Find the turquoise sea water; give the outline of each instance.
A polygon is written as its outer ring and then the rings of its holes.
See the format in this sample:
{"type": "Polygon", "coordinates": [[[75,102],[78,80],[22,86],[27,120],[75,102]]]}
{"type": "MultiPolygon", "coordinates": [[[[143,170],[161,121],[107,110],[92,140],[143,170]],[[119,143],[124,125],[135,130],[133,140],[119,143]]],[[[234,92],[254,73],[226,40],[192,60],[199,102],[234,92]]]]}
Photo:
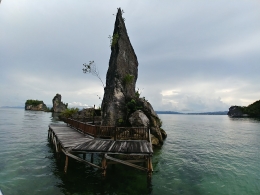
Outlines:
{"type": "MultiPolygon", "coordinates": [[[[161,149],[156,149],[153,158],[154,173],[152,179],[152,185],[147,187],[146,173],[121,165],[108,168],[107,177],[103,179],[100,171],[70,159],[67,175],[63,173],[64,163],[64,157],[57,159],[52,148],[47,139],[48,125],[53,122],[60,123],[51,113],[28,111],[21,109],[6,109],[0,108],[0,188],[4,195],[63,194],[69,195],[102,194],[170,194],[194,194],[198,195],[211,194],[224,195],[228,194],[255,195],[260,195],[260,121],[256,119],[241,118],[233,119],[227,116],[193,115],[159,115],[163,122],[163,128],[168,132],[168,137],[161,149]]],[[[95,156],[96,164],[99,160],[99,156],[95,156]]]]}

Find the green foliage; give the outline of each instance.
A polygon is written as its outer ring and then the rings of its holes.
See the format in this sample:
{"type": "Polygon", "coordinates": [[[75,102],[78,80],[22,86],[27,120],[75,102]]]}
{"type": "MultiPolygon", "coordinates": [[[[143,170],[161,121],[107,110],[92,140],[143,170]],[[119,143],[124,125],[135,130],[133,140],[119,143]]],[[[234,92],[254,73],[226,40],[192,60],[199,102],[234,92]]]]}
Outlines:
{"type": "Polygon", "coordinates": [[[249,105],[250,106],[244,107],[242,107],[243,114],[244,113],[245,113],[252,117],[260,117],[260,100],[259,100],[255,102],[254,103],[249,105]]]}
{"type": "Polygon", "coordinates": [[[247,106],[237,106],[242,112],[243,114],[247,114],[251,117],[260,117],[260,100],[259,100],[255,102],[246,107],[247,106]]]}
{"type": "Polygon", "coordinates": [[[27,105],[31,105],[36,106],[40,104],[43,104],[43,101],[35,100],[30,99],[28,100],[27,100],[25,104],[27,105]]]}
{"type": "Polygon", "coordinates": [[[134,77],[133,75],[128,74],[124,77],[123,82],[124,86],[125,86],[129,84],[133,81],[134,77]]]}
{"type": "Polygon", "coordinates": [[[132,99],[126,103],[127,111],[127,115],[128,115],[136,111],[137,110],[143,109],[142,108],[142,107],[138,105],[134,99],[132,99]]]}
{"type": "Polygon", "coordinates": [[[110,46],[111,48],[115,46],[117,43],[119,38],[119,34],[117,33],[115,33],[112,37],[110,34],[108,38],[110,39],[110,46]]]}
{"type": "Polygon", "coordinates": [[[120,126],[124,126],[125,122],[124,119],[120,118],[119,120],[118,118],[118,125],[120,126]]]}
{"type": "Polygon", "coordinates": [[[77,113],[79,110],[78,108],[67,108],[66,110],[62,111],[60,115],[63,117],[67,118],[72,117],[72,115],[77,113]]]}
{"type": "Polygon", "coordinates": [[[139,87],[135,92],[135,95],[136,99],[139,99],[141,94],[140,89],[139,91],[139,87]]]}

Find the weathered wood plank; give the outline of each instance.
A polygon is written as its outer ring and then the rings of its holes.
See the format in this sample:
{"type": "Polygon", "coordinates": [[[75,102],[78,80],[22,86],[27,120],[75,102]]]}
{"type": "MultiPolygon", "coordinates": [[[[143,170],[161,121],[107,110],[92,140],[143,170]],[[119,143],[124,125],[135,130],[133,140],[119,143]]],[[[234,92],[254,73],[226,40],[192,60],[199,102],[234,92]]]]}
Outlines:
{"type": "Polygon", "coordinates": [[[147,141],[143,141],[139,140],[141,141],[116,141],[116,142],[110,150],[109,152],[126,153],[153,153],[152,146],[147,141]]]}
{"type": "Polygon", "coordinates": [[[82,162],[89,165],[93,166],[99,169],[101,169],[103,168],[99,166],[89,162],[78,157],[72,154],[67,152],[68,151],[62,150],[66,156],[68,156],[74,159],[80,161],[78,162],[82,162]]]}
{"type": "Polygon", "coordinates": [[[147,171],[147,168],[142,167],[138,165],[128,162],[118,159],[111,157],[107,155],[105,155],[105,157],[106,159],[114,161],[119,163],[133,167],[144,171],[147,171]]]}
{"type": "Polygon", "coordinates": [[[107,152],[110,147],[114,142],[113,140],[106,140],[98,139],[94,139],[77,146],[72,149],[74,151],[84,151],[95,152],[93,151],[100,152],[107,152]]]}
{"type": "Polygon", "coordinates": [[[144,140],[127,140],[125,141],[121,140],[115,141],[107,139],[94,139],[92,136],[86,135],[70,127],[65,124],[53,124],[49,126],[51,130],[57,139],[56,142],[61,144],[63,148],[68,148],[72,147],[72,151],[78,152],[82,151],[83,152],[91,152],[91,153],[95,152],[108,153],[113,154],[111,153],[130,154],[138,154],[149,155],[153,153],[153,150],[151,145],[148,141],[144,140]]]}

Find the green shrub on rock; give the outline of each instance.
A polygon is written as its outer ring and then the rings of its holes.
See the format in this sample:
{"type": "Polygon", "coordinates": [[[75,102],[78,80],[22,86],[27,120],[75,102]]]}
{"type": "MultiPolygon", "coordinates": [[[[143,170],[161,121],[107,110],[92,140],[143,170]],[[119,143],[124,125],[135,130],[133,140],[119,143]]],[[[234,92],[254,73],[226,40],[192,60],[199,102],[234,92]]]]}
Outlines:
{"type": "Polygon", "coordinates": [[[67,108],[66,110],[62,111],[60,115],[61,115],[61,117],[65,118],[69,118],[73,116],[73,114],[75,114],[80,110],[77,108],[67,108]]]}

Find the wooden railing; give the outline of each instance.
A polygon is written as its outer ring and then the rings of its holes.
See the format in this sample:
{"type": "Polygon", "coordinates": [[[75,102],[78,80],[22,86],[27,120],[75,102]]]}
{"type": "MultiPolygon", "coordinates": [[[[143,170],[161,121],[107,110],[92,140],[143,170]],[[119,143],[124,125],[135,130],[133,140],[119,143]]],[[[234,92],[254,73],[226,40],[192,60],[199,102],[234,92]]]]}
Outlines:
{"type": "Polygon", "coordinates": [[[82,122],[74,119],[68,118],[67,121],[67,125],[68,125],[84,133],[84,134],[88,134],[94,137],[105,138],[107,138],[117,140],[146,140],[150,141],[150,137],[149,128],[145,127],[122,127],[106,126],[94,125],[89,122],[82,122]]]}

